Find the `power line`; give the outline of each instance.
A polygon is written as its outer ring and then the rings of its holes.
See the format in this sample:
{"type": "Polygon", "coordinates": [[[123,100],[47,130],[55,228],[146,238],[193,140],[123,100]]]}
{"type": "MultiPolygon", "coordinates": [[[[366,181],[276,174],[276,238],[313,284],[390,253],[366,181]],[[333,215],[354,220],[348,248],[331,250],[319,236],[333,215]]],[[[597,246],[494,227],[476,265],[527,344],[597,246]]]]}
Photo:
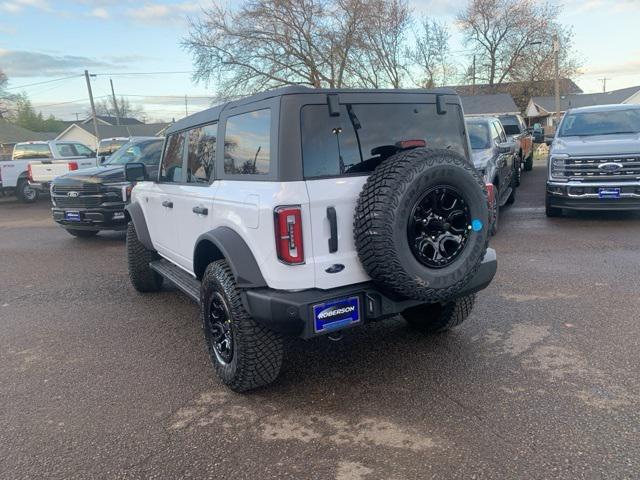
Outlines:
{"type": "Polygon", "coordinates": [[[6,88],[6,90],[11,90],[20,89],[28,87],[56,82],[66,80],[73,78],[81,77],[81,75],[72,75],[70,76],[39,82],[11,87],[6,88]]]}
{"type": "MultiPolygon", "coordinates": [[[[38,108],[42,108],[47,107],[62,105],[77,103],[83,102],[87,102],[88,100],[87,98],[83,98],[77,100],[61,102],[57,103],[41,105],[38,104],[33,106],[38,108]]],[[[101,95],[103,96],[94,97],[94,99],[100,99],[108,97],[108,95],[101,95]]]]}
{"type": "Polygon", "coordinates": [[[194,71],[161,71],[157,72],[126,72],[104,73],[95,73],[91,76],[117,76],[140,75],[156,75],[179,74],[192,74],[194,71]]]}

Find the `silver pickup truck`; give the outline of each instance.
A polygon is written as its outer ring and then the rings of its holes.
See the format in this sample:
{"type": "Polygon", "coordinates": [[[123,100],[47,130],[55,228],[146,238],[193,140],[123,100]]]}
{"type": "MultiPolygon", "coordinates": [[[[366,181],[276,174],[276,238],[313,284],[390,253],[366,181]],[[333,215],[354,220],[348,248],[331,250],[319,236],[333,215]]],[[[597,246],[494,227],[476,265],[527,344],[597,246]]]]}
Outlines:
{"type": "Polygon", "coordinates": [[[572,109],[567,112],[561,122],[551,145],[548,162],[548,177],[546,191],[546,215],[551,218],[563,215],[563,209],[580,210],[640,210],[640,105],[607,105],[572,109]]]}

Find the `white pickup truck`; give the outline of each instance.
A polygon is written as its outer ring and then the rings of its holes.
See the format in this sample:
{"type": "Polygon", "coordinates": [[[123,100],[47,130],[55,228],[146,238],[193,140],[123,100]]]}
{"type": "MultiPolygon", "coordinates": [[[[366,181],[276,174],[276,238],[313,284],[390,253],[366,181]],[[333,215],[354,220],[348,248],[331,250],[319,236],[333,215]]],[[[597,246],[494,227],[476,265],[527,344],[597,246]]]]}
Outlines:
{"type": "Polygon", "coordinates": [[[95,153],[87,146],[79,142],[61,141],[40,141],[36,142],[25,142],[16,144],[10,161],[0,161],[0,188],[3,194],[13,192],[22,201],[28,203],[36,201],[40,191],[48,190],[50,181],[54,178],[74,170],[95,167],[97,163],[95,153]]]}

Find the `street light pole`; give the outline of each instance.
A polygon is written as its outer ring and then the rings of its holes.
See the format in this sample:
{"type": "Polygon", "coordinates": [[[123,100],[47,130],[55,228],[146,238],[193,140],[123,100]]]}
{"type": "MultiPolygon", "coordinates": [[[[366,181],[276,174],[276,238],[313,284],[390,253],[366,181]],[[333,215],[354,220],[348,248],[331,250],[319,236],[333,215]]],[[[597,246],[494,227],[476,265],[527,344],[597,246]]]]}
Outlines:
{"type": "Polygon", "coordinates": [[[559,125],[560,121],[560,92],[559,65],[559,52],[560,48],[559,41],[557,33],[553,38],[554,63],[555,75],[555,80],[554,84],[555,96],[556,123],[556,129],[559,125]]]}

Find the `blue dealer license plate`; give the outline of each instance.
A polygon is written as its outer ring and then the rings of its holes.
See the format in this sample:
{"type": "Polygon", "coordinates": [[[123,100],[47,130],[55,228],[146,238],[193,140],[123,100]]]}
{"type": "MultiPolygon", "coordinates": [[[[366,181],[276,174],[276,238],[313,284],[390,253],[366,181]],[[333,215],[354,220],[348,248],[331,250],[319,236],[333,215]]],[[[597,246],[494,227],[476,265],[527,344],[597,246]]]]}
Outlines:
{"type": "Polygon", "coordinates": [[[72,221],[81,221],[81,216],[79,211],[65,211],[64,216],[65,220],[72,221]]]}
{"type": "Polygon", "coordinates": [[[342,299],[338,299],[312,306],[315,332],[318,333],[348,327],[361,321],[359,306],[359,296],[342,299]]]}
{"type": "Polygon", "coordinates": [[[599,198],[604,199],[619,199],[620,197],[620,188],[599,188],[599,198]]]}

